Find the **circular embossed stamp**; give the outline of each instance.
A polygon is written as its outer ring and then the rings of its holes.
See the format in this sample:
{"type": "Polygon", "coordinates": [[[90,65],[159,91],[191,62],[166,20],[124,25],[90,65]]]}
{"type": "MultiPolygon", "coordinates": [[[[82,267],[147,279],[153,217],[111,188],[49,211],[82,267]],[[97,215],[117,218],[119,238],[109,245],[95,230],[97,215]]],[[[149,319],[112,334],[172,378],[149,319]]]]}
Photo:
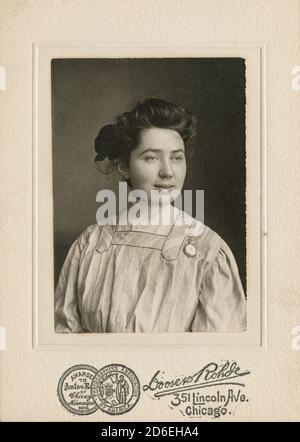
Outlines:
{"type": "Polygon", "coordinates": [[[77,365],[70,368],[64,372],[59,381],[57,389],[57,393],[60,401],[65,408],[70,412],[79,415],[87,415],[97,411],[98,408],[91,394],[91,385],[94,377],[98,370],[92,366],[86,365],[77,365]]]}
{"type": "Polygon", "coordinates": [[[139,399],[140,395],[140,384],[138,379],[134,372],[126,366],[119,364],[110,364],[99,370],[93,379],[91,387],[91,393],[94,400],[101,411],[111,415],[120,415],[128,412],[135,406],[139,399]]]}

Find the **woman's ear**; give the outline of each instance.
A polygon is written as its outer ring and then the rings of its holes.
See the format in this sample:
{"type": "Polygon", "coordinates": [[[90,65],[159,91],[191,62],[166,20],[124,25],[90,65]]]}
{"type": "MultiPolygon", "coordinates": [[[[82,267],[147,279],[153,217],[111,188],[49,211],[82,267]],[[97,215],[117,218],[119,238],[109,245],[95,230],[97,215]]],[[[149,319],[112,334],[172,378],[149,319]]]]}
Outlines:
{"type": "Polygon", "coordinates": [[[129,173],[127,165],[125,162],[119,162],[117,166],[118,172],[121,174],[124,179],[128,180],[129,178],[129,173]]]}

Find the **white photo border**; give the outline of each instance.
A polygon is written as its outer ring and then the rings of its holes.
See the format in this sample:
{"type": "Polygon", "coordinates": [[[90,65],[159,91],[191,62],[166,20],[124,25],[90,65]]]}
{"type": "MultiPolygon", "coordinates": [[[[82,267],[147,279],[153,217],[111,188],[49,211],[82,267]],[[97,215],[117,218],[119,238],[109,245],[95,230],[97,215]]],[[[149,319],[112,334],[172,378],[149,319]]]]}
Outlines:
{"type": "Polygon", "coordinates": [[[175,42],[137,43],[75,43],[54,42],[52,43],[33,43],[33,101],[32,106],[33,124],[32,235],[32,345],[35,350],[81,350],[110,349],[137,350],[141,349],[160,350],[198,349],[205,350],[229,348],[250,349],[266,349],[267,309],[266,310],[267,253],[266,160],[266,46],[263,42],[211,43],[196,42],[186,43],[175,42]],[[247,314],[248,322],[247,331],[239,333],[104,333],[54,333],[54,288],[52,170],[51,99],[51,59],[58,58],[140,58],[163,58],[240,57],[246,59],[246,170],[247,242],[247,314]]]}

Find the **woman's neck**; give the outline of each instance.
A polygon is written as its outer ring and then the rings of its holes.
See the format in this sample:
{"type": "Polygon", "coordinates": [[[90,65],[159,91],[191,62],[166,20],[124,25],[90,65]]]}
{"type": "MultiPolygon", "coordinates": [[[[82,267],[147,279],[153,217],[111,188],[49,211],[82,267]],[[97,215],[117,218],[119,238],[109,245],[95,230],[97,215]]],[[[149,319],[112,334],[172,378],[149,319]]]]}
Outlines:
{"type": "Polygon", "coordinates": [[[166,205],[154,205],[150,206],[142,203],[136,204],[131,204],[129,203],[127,211],[123,211],[120,215],[120,220],[122,225],[127,219],[127,223],[131,225],[163,225],[167,226],[169,225],[173,225],[180,211],[176,208],[170,204],[166,205]]]}

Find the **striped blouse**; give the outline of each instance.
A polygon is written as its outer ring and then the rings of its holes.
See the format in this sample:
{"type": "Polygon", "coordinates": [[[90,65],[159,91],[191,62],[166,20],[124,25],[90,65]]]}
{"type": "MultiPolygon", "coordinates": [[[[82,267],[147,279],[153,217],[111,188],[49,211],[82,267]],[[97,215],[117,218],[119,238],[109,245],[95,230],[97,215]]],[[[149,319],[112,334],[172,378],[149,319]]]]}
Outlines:
{"type": "Polygon", "coordinates": [[[191,234],[186,225],[160,226],[122,225],[92,225],[84,231],[71,247],[62,269],[55,294],[55,332],[86,332],[101,333],[124,332],[238,332],[246,330],[246,302],[235,259],[227,244],[213,231],[207,227],[190,218],[188,226],[194,228],[197,222],[198,234],[191,234]]]}

